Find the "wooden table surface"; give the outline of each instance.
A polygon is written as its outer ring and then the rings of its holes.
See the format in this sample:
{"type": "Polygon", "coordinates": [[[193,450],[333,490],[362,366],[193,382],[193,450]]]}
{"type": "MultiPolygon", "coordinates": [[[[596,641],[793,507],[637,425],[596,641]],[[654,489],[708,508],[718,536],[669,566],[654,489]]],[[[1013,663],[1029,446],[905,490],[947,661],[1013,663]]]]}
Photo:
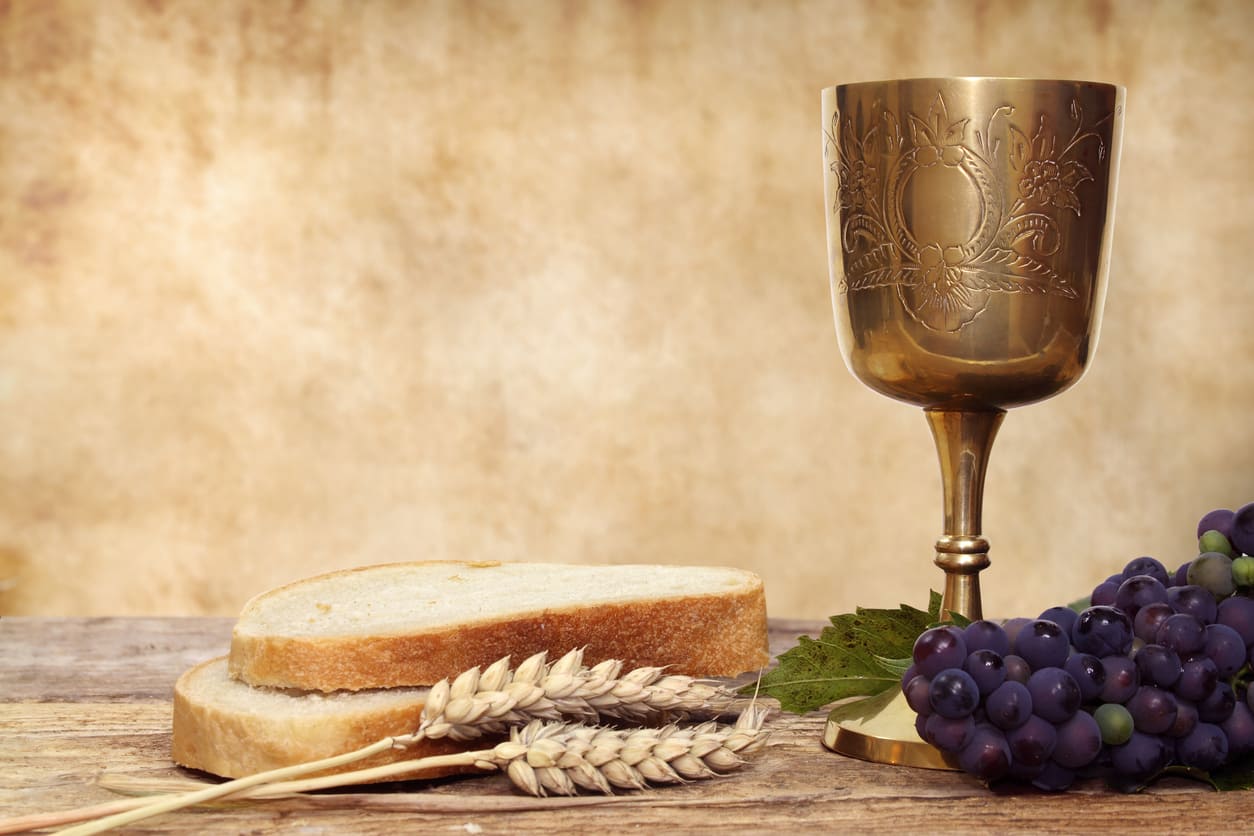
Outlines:
{"type": "MultiPolygon", "coordinates": [[[[176,812],[140,823],[126,832],[231,833],[527,833],[663,832],[877,832],[908,833],[1249,832],[1254,818],[1254,792],[1216,793],[1183,779],[1172,779],[1139,796],[1117,795],[1095,781],[1054,796],[1029,789],[988,790],[964,774],[879,765],[833,755],[819,743],[825,714],[818,712],[802,717],[783,714],[771,721],[771,742],[740,771],[723,778],[608,798],[534,799],[515,791],[503,776],[493,775],[391,785],[384,791],[354,791],[176,812]]],[[[114,778],[201,777],[171,765],[169,755],[172,684],[183,669],[226,651],[232,620],[212,618],[101,618],[79,619],[11,617],[0,619],[0,816],[66,810],[118,798],[99,783],[114,778]]],[[[792,646],[798,633],[816,634],[822,625],[774,620],[771,633],[773,654],[792,646]]]]}

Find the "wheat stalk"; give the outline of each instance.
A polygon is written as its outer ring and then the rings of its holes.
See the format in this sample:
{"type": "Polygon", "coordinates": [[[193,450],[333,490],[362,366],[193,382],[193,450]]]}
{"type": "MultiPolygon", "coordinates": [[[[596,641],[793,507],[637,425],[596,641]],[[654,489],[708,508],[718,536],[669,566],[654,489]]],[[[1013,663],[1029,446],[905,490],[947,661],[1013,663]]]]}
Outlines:
{"type": "MultiPolygon", "coordinates": [[[[258,797],[273,794],[276,787],[289,786],[308,773],[341,768],[393,748],[406,748],[424,739],[448,738],[463,741],[494,734],[522,734],[516,729],[540,721],[550,723],[533,728],[564,727],[573,738],[585,733],[559,721],[587,722],[616,721],[636,723],[716,717],[749,703],[724,687],[685,676],[667,675],[661,667],[641,667],[622,675],[623,662],[611,659],[590,667],[584,666],[582,649],[575,649],[549,665],[546,653],[534,654],[513,670],[507,656],[484,669],[472,668],[450,681],[445,679],[431,688],[416,732],[384,739],[352,752],[269,771],[167,798],[130,799],[58,814],[0,821],[0,833],[21,831],[23,822],[38,819],[40,823],[25,828],[54,826],[117,813],[66,833],[93,833],[137,819],[121,819],[158,805],[173,804],[143,816],[226,798],[258,797]]],[[[476,763],[471,753],[440,757],[464,759],[438,763],[432,757],[307,780],[324,787],[379,780],[391,774],[405,774],[423,763],[422,770],[452,765],[495,767],[493,762],[476,763]],[[378,772],[396,767],[396,773],[378,772]]],[[[506,767],[509,774],[525,774],[524,766],[506,767]]],[[[674,728],[668,735],[683,738],[688,731],[674,728]]],[[[609,745],[608,730],[600,729],[602,745],[609,745]]],[[[614,774],[630,775],[627,771],[611,765],[614,774]]],[[[551,730],[541,740],[558,735],[551,730]]],[[[513,736],[509,744],[522,745],[513,736]]],[[[541,750],[553,743],[538,743],[541,750]]]]}

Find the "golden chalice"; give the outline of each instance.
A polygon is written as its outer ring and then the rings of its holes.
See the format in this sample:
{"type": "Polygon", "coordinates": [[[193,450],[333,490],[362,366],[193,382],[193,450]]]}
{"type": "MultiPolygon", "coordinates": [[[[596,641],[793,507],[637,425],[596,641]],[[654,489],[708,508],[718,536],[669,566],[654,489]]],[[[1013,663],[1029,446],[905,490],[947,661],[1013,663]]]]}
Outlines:
{"type": "MultiPolygon", "coordinates": [[[[875,391],[923,408],[937,445],[943,485],[944,527],[934,562],[945,572],[942,611],[982,618],[978,572],[989,565],[987,541],[981,535],[982,494],[989,451],[1006,409],[1046,399],[1080,379],[1095,349],[1106,289],[1125,92],[1114,85],[1076,81],[985,78],[935,78],[847,84],[822,91],[829,264],[837,333],[845,361],[857,378],[875,391]]],[[[900,698],[871,715],[833,711],[823,741],[837,752],[883,762],[943,768],[947,762],[915,734],[912,713],[900,698]]]]}

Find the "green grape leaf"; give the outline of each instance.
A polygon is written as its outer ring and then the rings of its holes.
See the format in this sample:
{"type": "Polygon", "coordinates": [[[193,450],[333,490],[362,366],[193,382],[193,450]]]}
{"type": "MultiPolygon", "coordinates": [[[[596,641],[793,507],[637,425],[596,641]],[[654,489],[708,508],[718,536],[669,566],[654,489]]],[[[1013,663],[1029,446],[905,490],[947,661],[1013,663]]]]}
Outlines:
{"type": "Polygon", "coordinates": [[[1078,613],[1083,611],[1091,606],[1091,600],[1089,596],[1085,596],[1085,597],[1077,599],[1067,604],[1068,608],[1078,613]]]}
{"type": "Polygon", "coordinates": [[[785,711],[802,714],[850,697],[873,697],[899,685],[901,675],[909,665],[914,642],[918,635],[939,619],[941,596],[932,591],[927,612],[903,604],[897,610],[857,608],[856,613],[833,616],[818,638],[801,636],[797,645],[779,656],[779,665],[742,691],[749,694],[758,689],[778,700],[785,711]]]}
{"type": "Polygon", "coordinates": [[[1218,791],[1226,791],[1254,789],[1254,755],[1248,755],[1240,759],[1225,765],[1213,771],[1210,776],[1210,782],[1218,791]]]}
{"type": "Polygon", "coordinates": [[[972,623],[973,620],[960,613],[950,611],[946,611],[950,623],[960,628],[964,628],[968,626],[972,623]]]}

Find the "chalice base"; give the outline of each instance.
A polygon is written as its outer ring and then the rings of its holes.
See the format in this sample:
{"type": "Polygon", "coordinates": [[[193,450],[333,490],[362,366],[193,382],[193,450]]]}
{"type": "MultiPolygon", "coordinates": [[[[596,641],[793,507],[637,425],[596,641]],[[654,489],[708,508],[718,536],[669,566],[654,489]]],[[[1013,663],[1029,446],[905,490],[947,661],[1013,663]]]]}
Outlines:
{"type": "Polygon", "coordinates": [[[921,740],[915,729],[915,713],[909,706],[899,689],[895,688],[879,696],[838,705],[830,712],[823,735],[823,745],[836,753],[872,762],[941,770],[958,770],[957,759],[921,740]]]}

